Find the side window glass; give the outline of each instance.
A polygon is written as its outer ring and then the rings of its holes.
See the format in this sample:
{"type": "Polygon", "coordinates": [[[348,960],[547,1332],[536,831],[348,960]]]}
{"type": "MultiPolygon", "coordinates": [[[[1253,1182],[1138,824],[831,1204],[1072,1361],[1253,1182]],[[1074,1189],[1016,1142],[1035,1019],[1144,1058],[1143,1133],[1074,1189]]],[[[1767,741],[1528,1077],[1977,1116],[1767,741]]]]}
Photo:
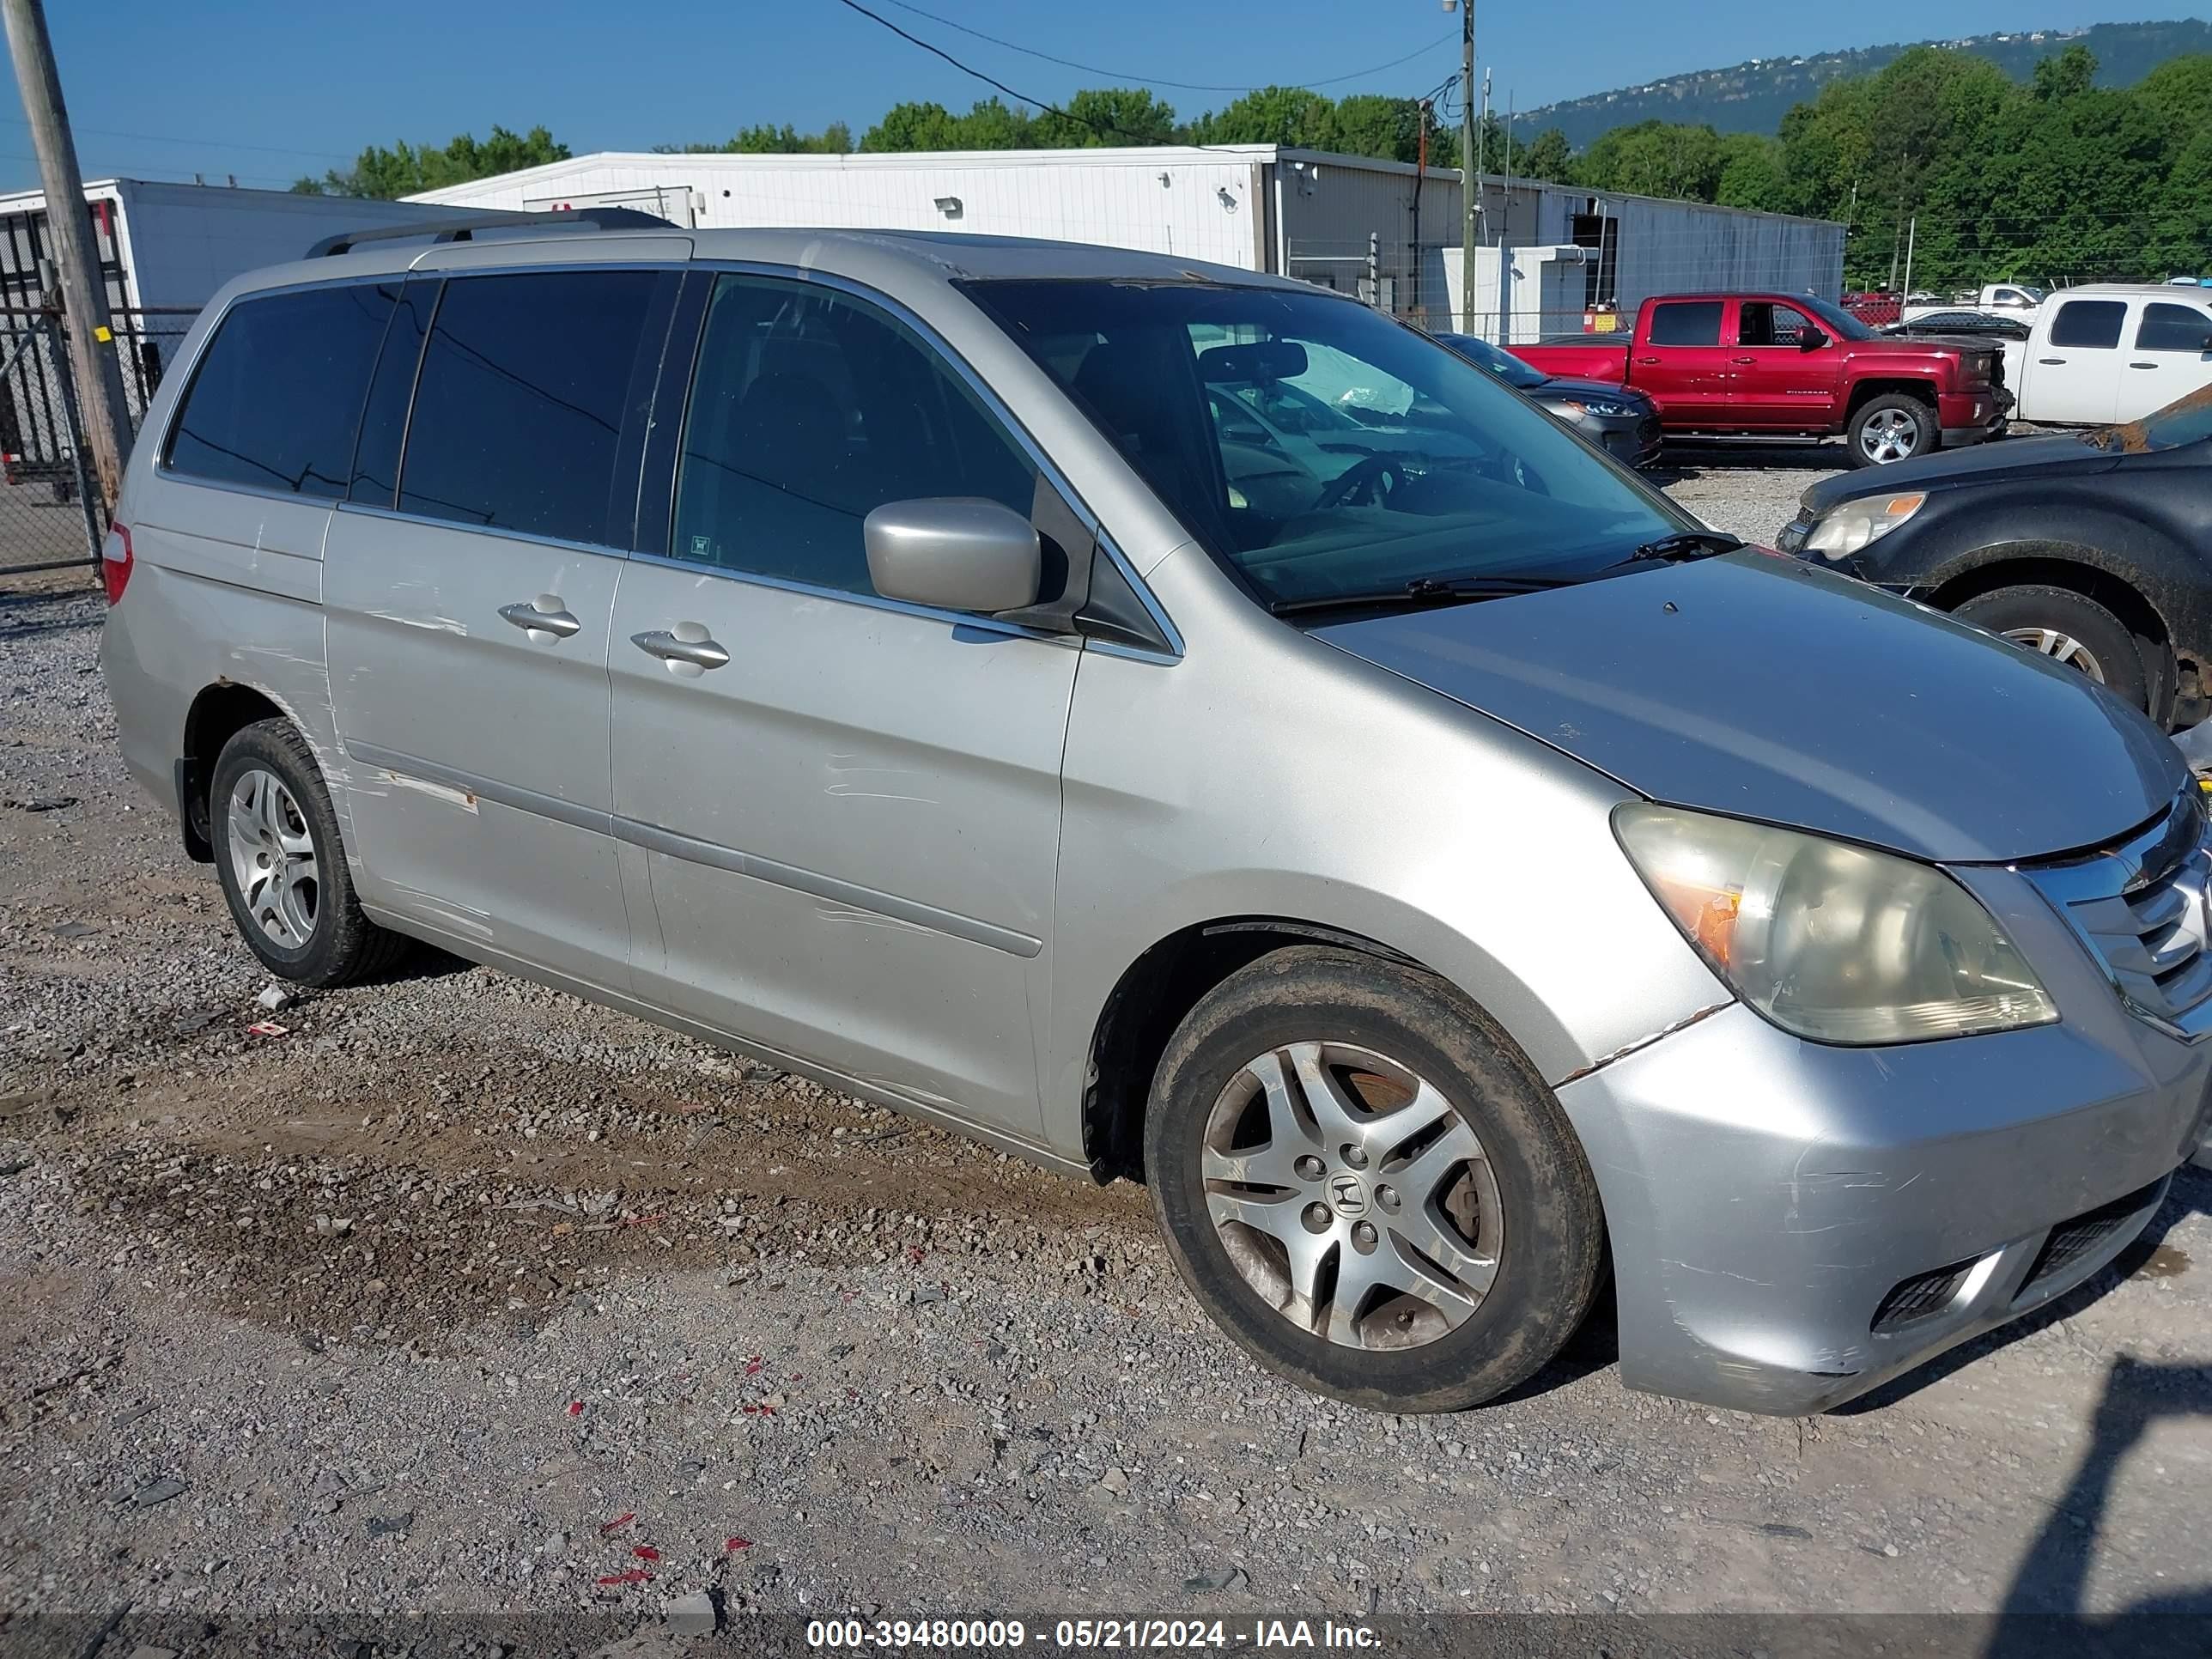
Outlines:
{"type": "Polygon", "coordinates": [[[2102,349],[2118,347],[2128,309],[2124,301],[2069,301],[2060,307],[2051,331],[2050,343],[2053,347],[2102,349]]]}
{"type": "Polygon", "coordinates": [[[2212,318],[2194,307],[2164,302],[2153,302],[2148,306],[2136,337],[2136,350],[2203,355],[2212,342],[2212,318]]]}
{"type": "Polygon", "coordinates": [[[872,593],[861,528],[868,512],[888,502],[926,497],[985,497],[1028,516],[1035,502],[1036,470],[1010,434],[933,348],[875,307],[817,286],[750,276],[724,276],[710,301],[678,462],[672,554],[684,560],[854,593],[872,593]]]}
{"type": "Polygon", "coordinates": [[[1739,343],[1744,346],[1777,346],[1795,349],[1801,344],[1804,330],[1809,325],[1806,318],[1791,307],[1764,301],[1745,301],[1739,307],[1739,343]]]}
{"type": "Polygon", "coordinates": [[[200,361],[168,434],[164,462],[173,471],[200,478],[332,501],[345,493],[365,392],[397,291],[393,285],[351,284],[243,300],[231,308],[200,361]]]}
{"type": "Polygon", "coordinates": [[[1692,301],[1664,304],[1655,307],[1650,339],[1652,344],[1682,346],[1715,346],[1719,345],[1723,307],[1720,301],[1692,301]]]}
{"type": "Polygon", "coordinates": [[[365,404],[346,500],[391,508],[396,493],[401,448],[423,344],[440,285],[436,279],[415,278],[396,289],[397,300],[365,404]]]}
{"type": "Polygon", "coordinates": [[[611,526],[610,503],[638,358],[659,277],[648,270],[584,270],[449,278],[445,283],[422,357],[399,483],[398,505],[402,511],[465,524],[587,544],[626,543],[629,526],[611,526]]]}

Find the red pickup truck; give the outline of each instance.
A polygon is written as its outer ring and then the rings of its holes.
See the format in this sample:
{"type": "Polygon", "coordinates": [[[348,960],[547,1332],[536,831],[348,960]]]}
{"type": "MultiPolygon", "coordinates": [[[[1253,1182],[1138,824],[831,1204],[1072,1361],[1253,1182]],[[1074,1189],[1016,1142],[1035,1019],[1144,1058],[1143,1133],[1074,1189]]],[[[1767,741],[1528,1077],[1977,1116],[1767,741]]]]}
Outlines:
{"type": "Polygon", "coordinates": [[[1881,465],[2002,434],[2013,399],[2003,385],[2000,352],[1975,343],[1881,337],[1836,306],[1811,297],[1750,294],[1667,295],[1645,300],[1629,335],[1583,337],[1511,349],[1517,357],[1549,374],[1633,386],[1653,398],[1669,437],[1845,435],[1853,465],[1881,465]]]}

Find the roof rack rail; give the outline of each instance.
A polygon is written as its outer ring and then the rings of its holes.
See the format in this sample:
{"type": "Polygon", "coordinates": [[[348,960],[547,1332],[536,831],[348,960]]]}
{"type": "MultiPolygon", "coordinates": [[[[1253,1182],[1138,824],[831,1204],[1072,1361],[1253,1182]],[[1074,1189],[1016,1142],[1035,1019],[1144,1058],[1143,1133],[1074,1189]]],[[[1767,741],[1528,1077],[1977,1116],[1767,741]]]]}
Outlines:
{"type": "Polygon", "coordinates": [[[341,233],[320,240],[312,246],[305,257],[311,259],[343,254],[364,243],[428,237],[434,243],[472,240],[477,230],[554,227],[595,230],[678,228],[671,222],[637,210],[617,207],[589,207],[526,213],[501,212],[465,219],[422,222],[341,233]]]}

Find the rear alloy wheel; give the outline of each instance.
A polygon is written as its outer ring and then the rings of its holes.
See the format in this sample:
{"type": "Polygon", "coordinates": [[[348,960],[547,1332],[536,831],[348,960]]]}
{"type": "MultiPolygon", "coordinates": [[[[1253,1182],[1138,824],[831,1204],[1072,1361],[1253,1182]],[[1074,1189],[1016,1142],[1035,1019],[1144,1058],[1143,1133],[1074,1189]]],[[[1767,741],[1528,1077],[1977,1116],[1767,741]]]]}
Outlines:
{"type": "Polygon", "coordinates": [[[1299,946],[1275,951],[1218,985],[1187,1016],[1157,1071],[1144,1139],[1146,1173],[1177,1268],[1214,1320],[1263,1365],[1315,1391],[1383,1411],[1449,1411],[1482,1402],[1517,1386],[1553,1358],[1589,1312],[1603,1264],[1603,1224],[1594,1181],[1557,1101],[1498,1031],[1449,986],[1418,969],[1338,950],[1299,946]]]}
{"type": "Polygon", "coordinates": [[[1888,465],[1936,450],[1941,440],[1935,410],[1923,400],[1903,393],[1887,393],[1871,398],[1853,418],[1849,435],[1850,459],[1853,466],[1888,465]]]}
{"type": "Polygon", "coordinates": [[[2100,684],[2138,708],[2150,709],[2153,676],[2147,669],[2147,653],[2161,650],[2154,641],[2140,641],[2114,614],[2094,601],[2069,590],[2039,584],[1998,588],[1968,599],[1954,611],[1960,619],[2001,636],[2100,684]]]}
{"type": "Polygon", "coordinates": [[[245,726],[226,743],[215,764],[209,803],[218,878],[236,926],[247,945],[272,973],[294,982],[319,987],[342,985],[385,972],[411,947],[411,942],[371,922],[359,908],[331,798],[313,751],[299,731],[283,719],[270,719],[245,726]]]}

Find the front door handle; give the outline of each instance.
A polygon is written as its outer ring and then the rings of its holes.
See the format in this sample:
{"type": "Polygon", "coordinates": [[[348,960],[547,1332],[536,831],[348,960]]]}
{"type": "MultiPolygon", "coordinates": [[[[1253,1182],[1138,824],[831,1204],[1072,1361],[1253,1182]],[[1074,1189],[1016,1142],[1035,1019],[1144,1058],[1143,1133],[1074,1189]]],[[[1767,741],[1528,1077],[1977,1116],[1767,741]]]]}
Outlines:
{"type": "Polygon", "coordinates": [[[559,595],[540,594],[533,602],[518,602],[500,607],[498,614],[507,622],[527,631],[534,640],[542,635],[552,639],[565,639],[580,632],[582,623],[566,608],[559,595]]]}
{"type": "Polygon", "coordinates": [[[702,624],[684,621],[672,630],[650,630],[632,635],[632,642],[645,653],[667,663],[672,672],[690,677],[728,665],[731,654],[708,635],[702,624]]]}
{"type": "Polygon", "coordinates": [[[2039,365],[2046,366],[2063,366],[2067,360],[2056,357],[2043,357],[2037,360],[2039,365]]]}
{"type": "Polygon", "coordinates": [[[2154,362],[2138,362],[2129,364],[2131,369],[2149,370],[2154,369],[2160,366],[2154,362]]]}

